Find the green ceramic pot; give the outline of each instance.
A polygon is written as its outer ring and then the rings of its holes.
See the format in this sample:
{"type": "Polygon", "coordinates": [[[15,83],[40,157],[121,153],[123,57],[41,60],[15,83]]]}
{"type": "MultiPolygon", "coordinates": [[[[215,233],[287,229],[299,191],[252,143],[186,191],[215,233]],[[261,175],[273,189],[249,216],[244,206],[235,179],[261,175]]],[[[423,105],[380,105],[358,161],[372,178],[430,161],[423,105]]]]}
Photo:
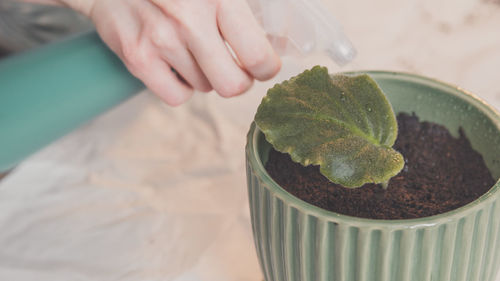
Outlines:
{"type": "MultiPolygon", "coordinates": [[[[248,137],[246,149],[248,188],[254,240],[263,273],[267,281],[295,280],[310,281],[439,281],[493,281],[500,266],[500,181],[493,186],[490,191],[471,203],[453,211],[425,218],[404,220],[378,220],[358,218],[327,211],[309,204],[291,195],[272,180],[263,167],[270,148],[262,133],[252,124],[248,137]]],[[[474,148],[482,154],[488,167],[495,178],[500,178],[500,114],[476,97],[459,88],[434,80],[410,74],[374,71],[369,73],[386,93],[396,112],[415,112],[421,119],[445,125],[457,137],[459,125],[463,128],[474,148]]]]}

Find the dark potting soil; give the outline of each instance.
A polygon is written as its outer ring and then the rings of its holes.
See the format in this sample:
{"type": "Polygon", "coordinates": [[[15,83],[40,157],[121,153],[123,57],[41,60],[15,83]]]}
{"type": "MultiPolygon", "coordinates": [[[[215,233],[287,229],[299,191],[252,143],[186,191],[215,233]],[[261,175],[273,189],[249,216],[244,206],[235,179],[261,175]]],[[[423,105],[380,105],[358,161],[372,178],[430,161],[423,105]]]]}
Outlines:
{"type": "Polygon", "coordinates": [[[287,191],[297,197],[309,203],[334,212],[352,216],[377,219],[406,219],[430,216],[446,212],[467,204],[476,199],[489,190],[495,183],[480,154],[473,150],[463,131],[459,129],[459,138],[454,138],[444,126],[428,122],[420,122],[417,116],[402,113],[397,116],[399,133],[394,148],[403,154],[406,163],[402,171],[391,179],[386,190],[377,184],[366,184],[360,188],[350,189],[330,182],[327,178],[320,174],[318,166],[309,166],[305,167],[292,161],[289,155],[271,150],[266,168],[271,177],[287,191]]]}

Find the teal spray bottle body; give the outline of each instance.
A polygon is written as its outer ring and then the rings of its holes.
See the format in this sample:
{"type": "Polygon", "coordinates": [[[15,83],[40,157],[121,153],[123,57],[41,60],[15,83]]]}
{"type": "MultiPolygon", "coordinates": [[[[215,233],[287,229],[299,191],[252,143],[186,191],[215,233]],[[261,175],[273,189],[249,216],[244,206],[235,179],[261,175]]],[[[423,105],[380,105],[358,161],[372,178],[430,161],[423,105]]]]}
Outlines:
{"type": "Polygon", "coordinates": [[[143,84],[129,73],[123,64],[104,44],[95,32],[90,32],[20,54],[5,58],[0,63],[0,173],[12,168],[29,155],[91,119],[132,96],[144,88],[143,84]]]}

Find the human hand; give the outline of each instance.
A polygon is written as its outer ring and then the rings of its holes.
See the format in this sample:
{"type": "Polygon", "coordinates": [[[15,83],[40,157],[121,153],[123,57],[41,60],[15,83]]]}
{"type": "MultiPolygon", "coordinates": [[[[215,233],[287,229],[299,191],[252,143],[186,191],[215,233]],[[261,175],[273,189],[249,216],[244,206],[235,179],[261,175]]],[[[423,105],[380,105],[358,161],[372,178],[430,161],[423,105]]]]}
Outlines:
{"type": "Polygon", "coordinates": [[[207,92],[213,89],[223,97],[231,97],[241,94],[250,88],[254,79],[265,80],[272,78],[280,69],[281,63],[252,14],[245,0],[60,0],[66,5],[81,12],[91,18],[104,42],[121,58],[130,72],[144,82],[147,87],[170,105],[180,105],[189,99],[195,90],[207,92]],[[234,59],[225,42],[231,47],[238,59],[234,59]]]}

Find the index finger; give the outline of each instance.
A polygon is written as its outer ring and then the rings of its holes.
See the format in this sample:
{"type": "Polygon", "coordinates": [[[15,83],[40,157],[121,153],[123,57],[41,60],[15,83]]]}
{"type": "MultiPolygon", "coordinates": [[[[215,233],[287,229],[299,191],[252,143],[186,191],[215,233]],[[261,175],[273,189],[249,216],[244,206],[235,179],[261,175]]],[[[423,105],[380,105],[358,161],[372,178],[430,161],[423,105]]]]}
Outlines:
{"type": "Polygon", "coordinates": [[[279,70],[281,66],[280,59],[273,49],[261,27],[253,15],[246,1],[242,0],[220,0],[220,4],[217,11],[217,21],[221,32],[224,38],[229,44],[235,53],[238,59],[247,72],[255,78],[259,80],[266,80],[272,78],[279,70]]]}

